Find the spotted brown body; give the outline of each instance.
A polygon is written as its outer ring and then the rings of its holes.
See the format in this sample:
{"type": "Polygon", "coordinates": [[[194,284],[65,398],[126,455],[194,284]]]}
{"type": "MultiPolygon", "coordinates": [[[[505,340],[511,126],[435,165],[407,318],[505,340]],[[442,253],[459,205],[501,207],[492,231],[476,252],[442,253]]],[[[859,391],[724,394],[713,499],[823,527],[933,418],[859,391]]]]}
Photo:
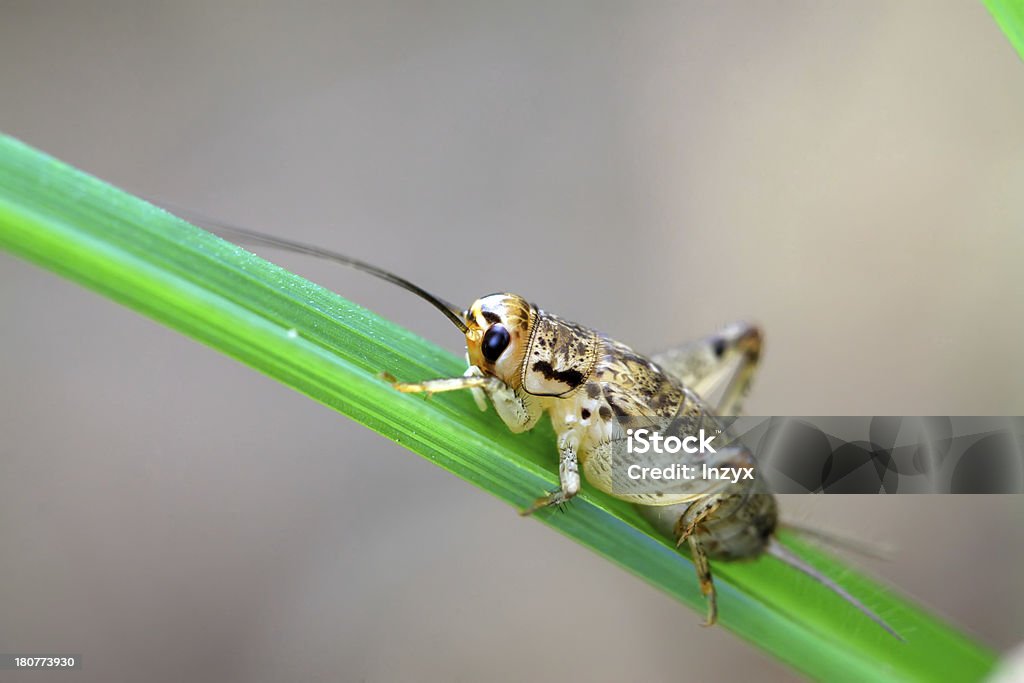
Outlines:
{"type": "MultiPolygon", "coordinates": [[[[463,377],[394,384],[399,391],[432,393],[466,389],[472,390],[481,409],[490,401],[507,427],[515,433],[532,429],[544,414],[549,415],[557,437],[560,486],[522,511],[524,515],[570,501],[581,489],[583,477],[588,485],[636,505],[654,527],[680,544],[688,545],[708,607],[707,624],[715,623],[718,608],[709,559],[742,560],[770,553],[823,583],[894,635],[892,628],[841,587],[790,552],[773,537],[778,523],[776,500],[757,477],[740,481],[695,479],[662,491],[636,485],[613,460],[631,419],[667,418],[681,424],[687,434],[706,428],[722,432],[718,417],[737,413],[761,354],[762,334],[756,326],[735,323],[710,337],[649,358],[599,332],[547,313],[514,294],[495,294],[479,299],[461,315],[469,366],[463,377]]],[[[752,454],[736,441],[698,459],[715,467],[757,468],[752,454]]]]}
{"type": "MultiPolygon", "coordinates": [[[[775,499],[758,478],[730,482],[699,480],[663,491],[635,488],[612,463],[616,443],[622,440],[622,426],[634,418],[671,418],[692,434],[702,428],[719,430],[718,416],[737,414],[761,355],[762,336],[758,327],[741,323],[728,326],[716,334],[648,358],[599,332],[546,313],[515,294],[495,294],[479,299],[463,312],[404,278],[363,261],[323,249],[243,229],[184,212],[237,242],[267,246],[320,257],[364,271],[416,294],[436,307],[465,334],[468,368],[462,377],[393,384],[399,391],[431,393],[470,389],[482,411],[489,400],[510,431],[521,432],[533,428],[544,414],[549,414],[557,436],[560,486],[522,511],[524,515],[569,501],[581,490],[580,468],[589,485],[635,505],[654,527],[680,544],[688,544],[708,608],[707,624],[715,622],[717,609],[709,558],[741,561],[769,553],[832,590],[895,637],[903,640],[889,625],[845,589],[787,549],[774,538],[778,517],[775,499]]],[[[730,444],[704,459],[706,465],[755,468],[754,458],[742,445],[730,444]]]]}
{"type": "MultiPolygon", "coordinates": [[[[742,369],[734,374],[734,386],[728,387],[718,407],[709,406],[691,386],[699,386],[727,361],[738,359],[742,368],[758,361],[762,336],[755,326],[737,325],[682,355],[666,356],[665,366],[598,332],[551,315],[513,294],[496,294],[477,300],[465,314],[469,368],[463,378],[395,385],[404,392],[432,392],[466,388],[474,390],[482,409],[488,397],[507,426],[516,433],[533,428],[544,413],[549,415],[558,439],[560,487],[524,510],[523,515],[570,500],[581,489],[580,469],[589,485],[638,506],[658,529],[690,547],[709,606],[708,624],[716,617],[715,594],[707,558],[737,559],[757,556],[766,549],[777,522],[775,500],[756,479],[733,483],[698,480],[670,492],[640,489],[613,464],[616,442],[623,440],[623,428],[634,416],[684,419],[689,430],[720,428],[716,416],[724,409],[736,409],[750,378],[742,369]]],[[[718,450],[713,465],[754,467],[753,457],[742,447],[734,446],[718,450]]]]}

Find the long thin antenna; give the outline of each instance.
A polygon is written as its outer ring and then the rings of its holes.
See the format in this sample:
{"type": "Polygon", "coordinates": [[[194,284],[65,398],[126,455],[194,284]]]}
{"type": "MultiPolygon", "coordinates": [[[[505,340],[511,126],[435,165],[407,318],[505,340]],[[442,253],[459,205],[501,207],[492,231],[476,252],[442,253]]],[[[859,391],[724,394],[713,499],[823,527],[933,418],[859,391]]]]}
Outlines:
{"type": "Polygon", "coordinates": [[[772,538],[767,549],[768,553],[790,566],[800,571],[837,594],[873,621],[898,640],[902,642],[904,638],[885,621],[836,582],[823,574],[811,565],[784,546],[777,539],[772,538]]]}
{"type": "Polygon", "coordinates": [[[249,230],[217,220],[210,219],[193,211],[154,201],[158,205],[186,220],[196,223],[237,244],[269,247],[317,257],[359,270],[396,285],[419,296],[439,310],[464,333],[468,333],[468,328],[459,309],[448,302],[430,293],[408,280],[388,271],[358,259],[317,247],[249,230]]]}

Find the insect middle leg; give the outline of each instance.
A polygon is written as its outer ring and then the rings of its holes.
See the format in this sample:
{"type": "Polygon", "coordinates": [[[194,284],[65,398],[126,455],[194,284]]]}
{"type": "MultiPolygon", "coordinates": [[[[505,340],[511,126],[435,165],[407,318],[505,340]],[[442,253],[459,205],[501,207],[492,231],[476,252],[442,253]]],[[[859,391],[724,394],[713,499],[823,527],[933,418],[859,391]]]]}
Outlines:
{"type": "Polygon", "coordinates": [[[558,445],[560,456],[559,468],[560,488],[538,499],[528,508],[521,511],[521,515],[526,516],[546,507],[557,506],[570,500],[579,492],[581,484],[577,454],[578,438],[574,430],[569,430],[561,434],[558,441],[558,445]]]}

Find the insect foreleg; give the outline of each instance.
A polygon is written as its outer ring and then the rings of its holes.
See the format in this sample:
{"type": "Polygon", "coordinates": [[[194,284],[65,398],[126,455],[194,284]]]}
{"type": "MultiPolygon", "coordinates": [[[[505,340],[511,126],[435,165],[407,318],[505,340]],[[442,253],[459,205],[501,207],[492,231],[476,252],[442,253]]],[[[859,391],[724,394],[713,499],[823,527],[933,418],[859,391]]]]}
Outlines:
{"type": "Polygon", "coordinates": [[[393,383],[394,388],[403,393],[425,393],[429,395],[436,393],[469,389],[482,389],[487,392],[496,391],[504,384],[496,378],[488,376],[476,375],[451,378],[434,379],[416,383],[398,382],[393,383]]]}
{"type": "Polygon", "coordinates": [[[486,404],[480,394],[481,390],[490,399],[501,419],[512,432],[518,433],[534,428],[543,411],[536,402],[520,396],[515,390],[494,376],[482,374],[477,366],[470,366],[462,377],[437,379],[416,383],[393,382],[393,387],[404,393],[425,393],[429,394],[469,389],[473,391],[477,404],[482,410],[486,410],[486,404]]]}

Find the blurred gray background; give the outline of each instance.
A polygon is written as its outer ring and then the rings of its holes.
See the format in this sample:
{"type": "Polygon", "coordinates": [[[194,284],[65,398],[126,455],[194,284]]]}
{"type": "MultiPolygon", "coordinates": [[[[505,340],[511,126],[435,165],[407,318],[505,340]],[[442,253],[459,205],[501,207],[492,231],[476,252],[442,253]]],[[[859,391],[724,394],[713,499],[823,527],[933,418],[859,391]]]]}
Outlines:
{"type": "MultiPolygon", "coordinates": [[[[356,254],[460,303],[496,290],[516,290],[553,312],[597,327],[641,350],[658,350],[738,318],[757,319],[767,330],[766,360],[747,406],[749,414],[1024,414],[1021,308],[1024,190],[1024,67],[980,2],[477,3],[53,2],[0,0],[0,129],[118,185],[261,230],[356,254]]],[[[32,681],[639,680],[792,680],[793,672],[599,558],[375,434],[214,352],[43,271],[0,255],[0,651],[67,651],[86,657],[78,674],[31,674],[32,681]],[[556,603],[573,611],[564,621],[537,620],[556,603]]],[[[1022,637],[1022,505],[1018,497],[803,497],[783,501],[788,518],[898,548],[895,561],[860,564],[999,649],[1022,637]]],[[[451,325],[409,294],[327,264],[269,254],[272,258],[461,353],[451,325]]]]}

